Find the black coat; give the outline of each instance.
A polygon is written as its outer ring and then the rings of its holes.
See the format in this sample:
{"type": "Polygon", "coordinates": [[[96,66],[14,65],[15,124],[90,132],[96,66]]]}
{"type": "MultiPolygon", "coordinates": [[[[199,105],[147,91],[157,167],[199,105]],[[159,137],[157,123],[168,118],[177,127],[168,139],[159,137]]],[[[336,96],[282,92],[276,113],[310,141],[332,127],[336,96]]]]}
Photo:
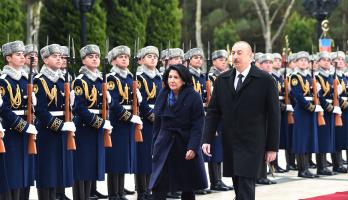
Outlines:
{"type": "Polygon", "coordinates": [[[204,122],[204,115],[203,104],[200,95],[194,91],[192,87],[185,87],[179,94],[176,102],[170,109],[167,104],[168,89],[163,89],[157,98],[154,109],[155,117],[153,136],[153,147],[152,172],[149,187],[151,189],[155,186],[165,164],[168,166],[169,182],[169,186],[168,191],[190,191],[199,189],[203,189],[207,187],[207,181],[201,148],[200,149],[204,122]],[[188,150],[193,150],[196,154],[195,158],[191,160],[185,160],[185,155],[188,150]]]}
{"type": "Polygon", "coordinates": [[[223,148],[223,160],[224,166],[223,171],[223,175],[228,177],[232,176],[257,177],[261,165],[264,160],[265,151],[277,151],[279,144],[280,120],[280,111],[279,107],[278,92],[274,80],[271,76],[252,65],[248,74],[242,84],[241,88],[237,93],[234,87],[234,81],[236,73],[235,69],[230,70],[220,75],[217,79],[215,83],[211,101],[207,111],[204,134],[203,139],[203,143],[212,143],[218,125],[221,118],[223,124],[222,136],[223,148]]]}

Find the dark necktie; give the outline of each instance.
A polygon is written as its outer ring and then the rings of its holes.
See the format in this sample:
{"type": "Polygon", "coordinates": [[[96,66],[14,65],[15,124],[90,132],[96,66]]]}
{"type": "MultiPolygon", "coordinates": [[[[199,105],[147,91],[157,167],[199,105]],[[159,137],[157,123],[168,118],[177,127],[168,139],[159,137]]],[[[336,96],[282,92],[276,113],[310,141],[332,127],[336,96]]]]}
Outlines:
{"type": "Polygon", "coordinates": [[[242,78],[245,77],[241,74],[240,74],[236,77],[238,77],[238,83],[237,81],[236,91],[238,92],[240,89],[242,85],[242,78]]]}

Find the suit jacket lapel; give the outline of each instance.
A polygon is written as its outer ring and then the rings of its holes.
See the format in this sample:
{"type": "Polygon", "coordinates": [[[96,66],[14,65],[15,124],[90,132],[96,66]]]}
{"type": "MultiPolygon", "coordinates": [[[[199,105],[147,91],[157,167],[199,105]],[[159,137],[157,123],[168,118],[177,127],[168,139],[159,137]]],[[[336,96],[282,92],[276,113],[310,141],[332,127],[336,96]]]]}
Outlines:
{"type": "Polygon", "coordinates": [[[249,72],[247,76],[243,82],[241,87],[237,93],[240,93],[246,86],[247,88],[247,86],[251,81],[255,73],[255,66],[253,65],[252,64],[249,72]]]}
{"type": "Polygon", "coordinates": [[[228,83],[229,89],[232,93],[233,96],[234,94],[235,96],[236,92],[234,85],[234,81],[236,72],[236,69],[233,69],[230,74],[230,76],[228,80],[228,83]]]}

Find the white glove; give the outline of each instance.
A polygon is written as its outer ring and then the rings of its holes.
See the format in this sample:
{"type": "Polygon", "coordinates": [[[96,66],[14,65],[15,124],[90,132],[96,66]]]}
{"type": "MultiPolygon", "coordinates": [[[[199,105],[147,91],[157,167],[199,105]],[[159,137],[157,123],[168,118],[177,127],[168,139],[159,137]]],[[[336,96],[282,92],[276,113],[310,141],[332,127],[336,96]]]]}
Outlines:
{"type": "Polygon", "coordinates": [[[110,104],[112,100],[111,96],[108,90],[107,93],[107,103],[110,104]]]}
{"type": "Polygon", "coordinates": [[[321,89],[321,87],[320,83],[316,83],[317,92],[319,92],[321,89]]]}
{"type": "Polygon", "coordinates": [[[1,122],[0,124],[0,137],[3,138],[4,138],[5,134],[5,129],[3,128],[1,122]]]}
{"type": "Polygon", "coordinates": [[[111,131],[113,128],[113,127],[110,122],[109,120],[105,120],[103,128],[104,129],[110,130],[110,133],[111,131]]]}
{"type": "Polygon", "coordinates": [[[75,132],[76,130],[75,124],[72,122],[64,122],[63,126],[61,130],[64,131],[68,131],[75,132]]]}
{"type": "Polygon", "coordinates": [[[339,96],[343,91],[342,86],[343,85],[339,84],[337,86],[337,92],[339,96]]]}
{"type": "Polygon", "coordinates": [[[75,94],[74,90],[71,90],[70,93],[70,107],[73,107],[75,99],[75,94]]]}
{"type": "Polygon", "coordinates": [[[138,90],[140,89],[136,89],[136,92],[139,105],[142,101],[142,96],[140,91],[138,90]]]}
{"type": "Polygon", "coordinates": [[[3,104],[3,102],[2,95],[0,95],[0,108],[3,104]]]}
{"type": "Polygon", "coordinates": [[[142,125],[143,123],[140,117],[136,115],[133,115],[130,121],[133,123],[139,124],[142,125]]]}
{"type": "Polygon", "coordinates": [[[293,112],[294,110],[292,105],[291,104],[287,104],[286,107],[286,111],[288,111],[293,112]]]}
{"type": "Polygon", "coordinates": [[[36,128],[33,124],[29,124],[28,129],[27,127],[26,133],[33,134],[33,135],[37,135],[38,132],[36,128]]]}
{"type": "Polygon", "coordinates": [[[341,108],[338,106],[334,106],[333,113],[341,115],[342,113],[341,108]]]}
{"type": "Polygon", "coordinates": [[[34,92],[32,92],[32,102],[33,106],[36,106],[37,104],[37,99],[34,92]]]}
{"type": "Polygon", "coordinates": [[[323,107],[322,109],[321,105],[316,105],[315,108],[314,112],[324,112],[323,107]]]}

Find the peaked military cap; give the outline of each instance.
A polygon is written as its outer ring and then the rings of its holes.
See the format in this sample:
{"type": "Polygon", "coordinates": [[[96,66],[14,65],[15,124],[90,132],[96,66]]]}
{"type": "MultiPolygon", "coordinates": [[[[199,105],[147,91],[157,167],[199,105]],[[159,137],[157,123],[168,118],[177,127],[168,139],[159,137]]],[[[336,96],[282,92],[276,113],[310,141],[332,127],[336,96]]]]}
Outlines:
{"type": "Polygon", "coordinates": [[[10,42],[2,45],[2,53],[4,57],[12,54],[18,52],[23,52],[25,51],[25,47],[23,42],[21,41],[12,41],[14,42],[10,42]]]}
{"type": "Polygon", "coordinates": [[[190,60],[193,56],[202,56],[200,57],[204,58],[204,53],[202,49],[200,48],[193,48],[191,49],[187,52],[190,60]]]}
{"type": "Polygon", "coordinates": [[[214,60],[218,58],[222,57],[227,59],[228,57],[228,52],[226,50],[222,49],[223,50],[217,50],[213,52],[211,56],[212,56],[212,60],[214,60]]]}
{"type": "Polygon", "coordinates": [[[36,46],[32,44],[28,44],[30,45],[26,45],[25,48],[24,55],[26,55],[30,53],[38,53],[38,50],[36,46]]]}
{"type": "Polygon", "coordinates": [[[83,47],[80,49],[80,53],[81,59],[84,59],[87,55],[92,54],[96,54],[100,55],[100,50],[98,46],[94,44],[91,44],[87,45],[83,47]]]}
{"type": "Polygon", "coordinates": [[[278,59],[282,60],[282,57],[280,53],[273,53],[273,55],[274,59],[278,59]]]}
{"type": "Polygon", "coordinates": [[[61,55],[64,56],[69,56],[69,50],[67,46],[61,46],[61,55]]]}
{"type": "Polygon", "coordinates": [[[159,52],[157,47],[153,46],[147,46],[143,48],[141,52],[141,58],[145,57],[147,54],[155,54],[158,58],[159,56],[159,52]]]}
{"type": "Polygon", "coordinates": [[[168,54],[167,55],[168,59],[170,59],[176,57],[181,57],[179,58],[184,59],[184,53],[182,49],[178,48],[172,48],[168,50],[168,54]]]}
{"type": "Polygon", "coordinates": [[[310,60],[310,57],[308,52],[304,51],[299,51],[301,52],[297,52],[296,55],[296,60],[298,60],[302,58],[306,58],[306,59],[310,60]]]}
{"type": "Polygon", "coordinates": [[[266,61],[272,61],[273,63],[274,59],[273,54],[271,53],[266,53],[264,54],[260,57],[259,62],[262,63],[266,61]]]}
{"type": "Polygon", "coordinates": [[[131,52],[129,47],[124,45],[119,45],[121,46],[114,47],[110,52],[109,50],[108,57],[109,62],[110,62],[115,58],[120,55],[128,55],[129,57],[131,56],[131,52]]]}
{"type": "Polygon", "coordinates": [[[40,50],[40,52],[42,59],[46,58],[53,54],[61,54],[61,49],[60,45],[56,44],[50,44],[52,45],[48,45],[44,47],[40,50]]]}

